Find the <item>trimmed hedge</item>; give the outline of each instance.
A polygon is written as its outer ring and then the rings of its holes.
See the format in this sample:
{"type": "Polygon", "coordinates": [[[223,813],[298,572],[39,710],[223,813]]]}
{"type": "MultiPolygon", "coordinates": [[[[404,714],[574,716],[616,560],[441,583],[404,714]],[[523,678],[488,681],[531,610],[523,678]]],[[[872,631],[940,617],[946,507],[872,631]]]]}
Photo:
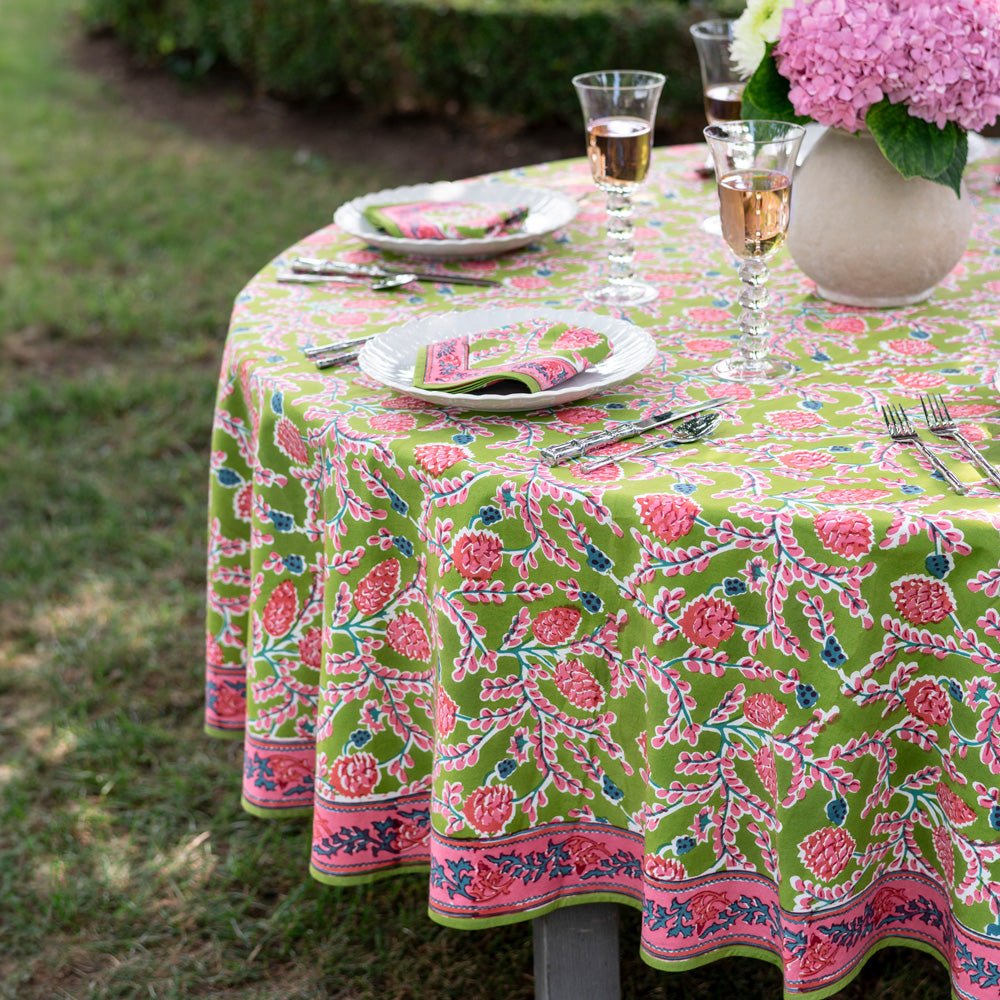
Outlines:
{"type": "Polygon", "coordinates": [[[218,64],[232,64],[260,91],[295,100],[314,100],[349,94],[375,113],[426,112],[434,114],[479,111],[536,122],[559,120],[576,126],[580,112],[569,80],[575,73],[606,67],[656,69],[669,75],[661,104],[662,118],[701,106],[697,59],[687,29],[696,19],[741,9],[741,0],[719,0],[711,9],[679,0],[83,0],[84,18],[92,29],[110,29],[145,60],[162,61],[179,73],[198,76],[218,64]]]}

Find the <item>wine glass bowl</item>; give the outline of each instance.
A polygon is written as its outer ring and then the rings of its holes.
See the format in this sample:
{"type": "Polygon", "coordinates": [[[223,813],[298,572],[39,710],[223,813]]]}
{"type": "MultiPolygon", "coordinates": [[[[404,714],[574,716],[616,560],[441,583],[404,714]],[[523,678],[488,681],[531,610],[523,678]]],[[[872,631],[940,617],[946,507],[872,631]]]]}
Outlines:
{"type": "Polygon", "coordinates": [[[657,105],[666,78],[657,72],[610,70],[576,75],[572,81],[581,105],[587,134],[587,153],[594,182],[607,196],[608,277],[606,285],[584,292],[589,301],[602,305],[625,306],[641,304],[652,300],[658,295],[655,288],[637,278],[633,266],[634,257],[632,196],[648,174],[657,105]]]}
{"type": "Polygon", "coordinates": [[[784,244],[790,216],[792,180],[799,147],[805,132],[801,126],[770,120],[737,120],[712,124],[703,130],[715,165],[722,236],[741,262],[738,273],[744,285],[739,298],[742,309],[739,322],[740,336],[736,355],[715,364],[711,371],[724,380],[741,382],[770,382],[787,374],[794,368],[788,361],[768,355],[770,328],[766,312],[768,271],[766,259],[784,244]]]}
{"type": "Polygon", "coordinates": [[[745,84],[732,61],[731,54],[734,21],[730,19],[711,19],[692,24],[690,31],[698,55],[701,74],[705,114],[709,124],[740,119],[742,96],[745,84]]]}

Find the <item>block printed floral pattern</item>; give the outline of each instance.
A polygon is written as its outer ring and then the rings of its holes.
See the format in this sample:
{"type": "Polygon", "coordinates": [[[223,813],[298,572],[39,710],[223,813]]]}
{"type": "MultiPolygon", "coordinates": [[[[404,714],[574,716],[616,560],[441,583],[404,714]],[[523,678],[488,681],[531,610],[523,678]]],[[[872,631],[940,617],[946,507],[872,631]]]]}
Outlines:
{"type": "MultiPolygon", "coordinates": [[[[245,738],[244,805],[259,814],[313,817],[312,873],[323,881],[425,867],[433,913],[474,924],[535,915],[564,895],[608,894],[641,908],[646,958],[665,967],[686,966],[734,943],[781,955],[789,994],[829,993],[879,941],[917,942],[945,956],[958,996],[986,1000],[1000,987],[1000,501],[976,483],[960,498],[880,433],[879,403],[890,397],[914,406],[917,385],[934,375],[959,419],[995,437],[1000,415],[989,381],[1000,362],[993,304],[973,263],[948,278],[931,303],[899,313],[850,310],[808,296],[790,262],[775,267],[774,291],[789,322],[775,344],[804,370],[779,387],[742,392],[713,441],[611,465],[588,477],[576,463],[550,470],[536,459],[539,448],[601,425],[729,391],[703,376],[706,355],[730,351],[736,292],[722,248],[686,241],[683,261],[669,248],[710,209],[710,192],[684,175],[692,150],[659,151],[650,190],[663,198],[638,239],[644,267],[669,295],[631,317],[658,338],[660,359],[630,383],[561,410],[500,415],[439,408],[389,393],[350,367],[320,374],[302,359],[300,346],[398,323],[423,310],[451,307],[449,289],[425,285],[410,298],[338,290],[337,309],[314,287],[278,285],[266,270],[238,298],[222,368],[214,427],[208,551],[207,722],[210,732],[245,738]]],[[[499,261],[469,262],[470,270],[523,277],[517,304],[572,298],[600,261],[600,214],[583,213],[567,234],[499,261]]],[[[981,203],[971,262],[986,258],[1000,231],[991,170],[972,167],[968,184],[981,203]]],[[[330,227],[289,252],[346,256],[358,248],[330,227]]],[[[536,169],[536,181],[588,191],[584,162],[536,169]]]]}

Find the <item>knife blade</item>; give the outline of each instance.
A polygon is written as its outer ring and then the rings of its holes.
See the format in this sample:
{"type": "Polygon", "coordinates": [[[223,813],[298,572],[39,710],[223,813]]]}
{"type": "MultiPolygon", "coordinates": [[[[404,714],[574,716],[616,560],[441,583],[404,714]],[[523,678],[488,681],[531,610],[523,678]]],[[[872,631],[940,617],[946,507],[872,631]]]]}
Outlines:
{"type": "Polygon", "coordinates": [[[543,460],[550,466],[555,466],[589,453],[604,445],[627,439],[706,410],[721,407],[737,401],[735,397],[730,396],[708,401],[678,410],[668,410],[639,420],[625,421],[589,435],[541,449],[540,454],[543,460]]]}
{"type": "Polygon", "coordinates": [[[454,284],[463,284],[481,287],[497,287],[503,283],[495,279],[433,271],[394,268],[386,265],[369,265],[327,260],[308,257],[297,257],[292,262],[291,268],[294,273],[321,275],[361,276],[370,277],[390,277],[405,273],[416,275],[418,280],[454,284]]]}

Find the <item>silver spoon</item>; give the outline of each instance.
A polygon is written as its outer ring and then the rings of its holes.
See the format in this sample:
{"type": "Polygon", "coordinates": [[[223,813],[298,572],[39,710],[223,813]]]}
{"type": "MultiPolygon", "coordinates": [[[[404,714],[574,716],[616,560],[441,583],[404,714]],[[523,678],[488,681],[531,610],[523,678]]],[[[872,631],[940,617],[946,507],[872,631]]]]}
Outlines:
{"type": "MultiPolygon", "coordinates": [[[[283,283],[309,283],[324,284],[330,282],[338,282],[355,283],[362,276],[354,277],[335,275],[324,275],[304,273],[298,273],[281,269],[276,272],[276,280],[283,283]]],[[[410,273],[401,273],[378,279],[370,283],[368,287],[374,291],[390,290],[417,281],[417,275],[410,273]]]]}
{"type": "Polygon", "coordinates": [[[699,440],[709,435],[716,427],[722,418],[722,413],[716,409],[696,414],[677,424],[671,426],[669,437],[660,436],[621,453],[602,457],[581,465],[581,472],[591,472],[610,464],[628,459],[640,453],[667,445],[686,444],[699,440]]]}

